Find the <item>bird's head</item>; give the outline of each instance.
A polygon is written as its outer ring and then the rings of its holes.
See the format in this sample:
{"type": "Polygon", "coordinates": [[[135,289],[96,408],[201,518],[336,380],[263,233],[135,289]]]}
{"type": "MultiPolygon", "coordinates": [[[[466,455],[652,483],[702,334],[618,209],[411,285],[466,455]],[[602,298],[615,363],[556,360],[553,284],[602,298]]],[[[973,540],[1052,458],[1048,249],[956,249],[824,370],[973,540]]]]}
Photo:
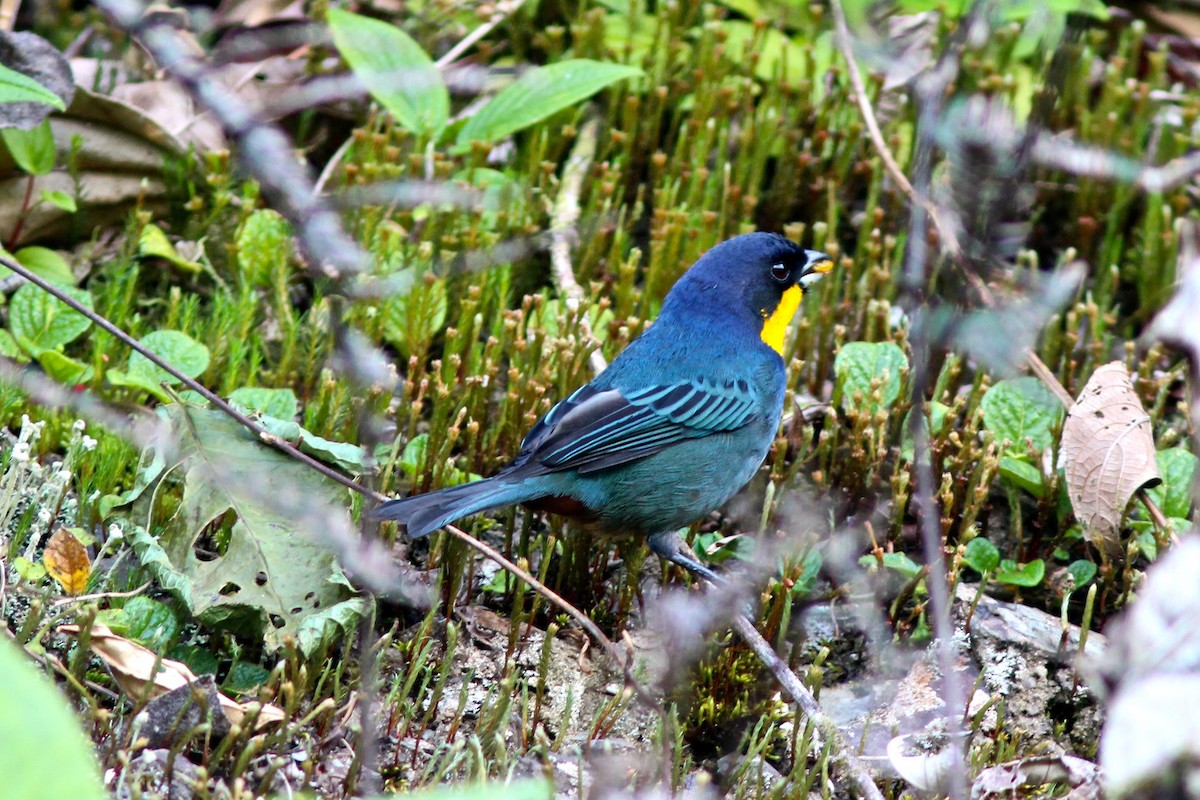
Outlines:
{"type": "Polygon", "coordinates": [[[762,340],[781,355],[787,328],[799,306],[805,288],[809,287],[831,270],[834,262],[826,253],[804,249],[779,234],[755,232],[735,237],[719,244],[703,255],[674,286],[664,304],[664,313],[672,306],[695,309],[697,304],[714,308],[720,313],[759,325],[762,340]]]}

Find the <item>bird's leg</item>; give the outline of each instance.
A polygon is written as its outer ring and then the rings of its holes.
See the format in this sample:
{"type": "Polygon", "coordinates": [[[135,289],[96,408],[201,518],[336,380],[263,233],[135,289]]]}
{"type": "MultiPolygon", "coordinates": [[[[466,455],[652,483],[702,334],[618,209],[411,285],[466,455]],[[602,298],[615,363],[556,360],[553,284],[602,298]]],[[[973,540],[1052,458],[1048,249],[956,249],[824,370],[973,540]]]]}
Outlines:
{"type": "Polygon", "coordinates": [[[727,585],[727,581],[697,561],[692,555],[676,531],[669,531],[651,535],[648,539],[649,546],[654,553],[670,562],[679,566],[714,585],[721,586],[727,585]]]}

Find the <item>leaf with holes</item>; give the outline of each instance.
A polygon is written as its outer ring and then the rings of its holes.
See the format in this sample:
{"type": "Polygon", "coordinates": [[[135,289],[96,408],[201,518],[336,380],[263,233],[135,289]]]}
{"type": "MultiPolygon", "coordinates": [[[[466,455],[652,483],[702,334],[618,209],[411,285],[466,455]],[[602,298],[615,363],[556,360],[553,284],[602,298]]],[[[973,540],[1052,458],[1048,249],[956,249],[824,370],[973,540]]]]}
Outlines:
{"type": "MultiPolygon", "coordinates": [[[[159,543],[172,571],[187,580],[192,610],[204,623],[263,638],[268,649],[277,650],[289,636],[308,654],[338,639],[360,610],[347,587],[337,579],[331,541],[349,542],[357,539],[347,515],[347,490],[262,443],[226,416],[212,410],[189,408],[186,413],[171,405],[167,412],[182,443],[183,500],[173,521],[159,543]]],[[[143,543],[142,551],[153,557],[155,549],[143,543]]]]}
{"type": "Polygon", "coordinates": [[[1105,558],[1118,561],[1125,552],[1119,534],[1126,507],[1137,490],[1160,480],[1150,418],[1144,411],[1123,362],[1112,362],[1097,369],[1070,410],[1064,423],[1060,459],[1071,504],[1087,538],[1099,547],[1105,558]]]}

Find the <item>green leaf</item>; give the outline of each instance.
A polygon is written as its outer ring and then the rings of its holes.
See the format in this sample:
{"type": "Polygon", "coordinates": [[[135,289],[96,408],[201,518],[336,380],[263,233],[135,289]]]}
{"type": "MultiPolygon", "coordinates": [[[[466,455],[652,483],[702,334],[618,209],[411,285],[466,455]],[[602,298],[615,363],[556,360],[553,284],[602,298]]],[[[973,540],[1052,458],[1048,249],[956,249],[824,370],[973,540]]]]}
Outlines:
{"type": "Polygon", "coordinates": [[[24,102],[39,103],[52,106],[56,109],[61,111],[65,110],[65,104],[60,97],[27,75],[0,64],[0,104],[24,102]]]}
{"type": "Polygon", "coordinates": [[[153,576],[160,586],[181,602],[190,613],[194,613],[195,608],[191,592],[191,580],[177,570],[158,541],[140,526],[135,526],[127,534],[129,542],[142,566],[153,576]]]}
{"type": "Polygon", "coordinates": [[[22,130],[15,128],[1,128],[0,134],[11,156],[21,170],[27,174],[37,176],[48,174],[53,169],[56,155],[55,145],[49,121],[44,119],[39,125],[29,130],[22,130]]]}
{"type": "Polygon", "coordinates": [[[229,395],[227,399],[232,402],[259,413],[281,420],[291,420],[298,414],[298,401],[293,391],[287,388],[277,389],[257,387],[244,387],[236,390],[229,395]]]}
{"type": "Polygon", "coordinates": [[[224,690],[232,694],[247,694],[254,691],[268,679],[270,672],[260,665],[239,661],[230,668],[229,673],[222,685],[224,690]]]}
{"type": "MultiPolygon", "coordinates": [[[[922,567],[911,560],[907,554],[900,552],[892,552],[882,554],[882,561],[885,568],[897,571],[907,578],[911,578],[920,574],[922,567]]],[[[868,568],[875,568],[879,562],[875,555],[864,555],[859,558],[859,565],[868,568]]]]}
{"type": "Polygon", "coordinates": [[[999,470],[1001,477],[1012,485],[1024,490],[1039,498],[1044,497],[1045,493],[1044,477],[1039,469],[1026,461],[1010,456],[1001,456],[999,463],[999,470]]]}
{"type": "Polygon", "coordinates": [[[1081,559],[1072,562],[1067,568],[1068,572],[1073,576],[1076,590],[1082,588],[1094,578],[1097,573],[1097,565],[1090,561],[1081,559]]]}
{"type": "Polygon", "coordinates": [[[31,663],[8,637],[0,636],[0,670],[4,683],[0,698],[0,780],[5,800],[42,800],[46,798],[70,798],[74,800],[102,800],[109,795],[104,790],[91,744],[81,731],[79,721],[71,711],[71,703],[56,689],[54,684],[31,663]]]}
{"type": "Polygon", "coordinates": [[[194,644],[177,644],[166,653],[166,657],[183,663],[198,677],[206,675],[215,675],[220,667],[215,655],[205,648],[194,644]]]}
{"type": "Polygon", "coordinates": [[[74,213],[78,210],[75,198],[64,192],[56,190],[49,190],[43,189],[40,193],[41,199],[45,202],[68,213],[74,213]]]}
{"type": "Polygon", "coordinates": [[[182,257],[171,243],[164,231],[154,224],[147,224],[143,228],[139,237],[138,248],[138,255],[142,257],[160,258],[185,271],[194,274],[202,272],[204,268],[199,264],[182,257]]]}
{"type": "Polygon", "coordinates": [[[1015,561],[1008,559],[1003,559],[993,578],[998,582],[1023,587],[1033,587],[1039,585],[1044,578],[1045,568],[1043,559],[1036,559],[1024,565],[1018,565],[1015,561]]]}
{"type": "MultiPolygon", "coordinates": [[[[87,318],[37,286],[27,283],[17,289],[11,300],[9,310],[9,326],[14,338],[33,355],[64,346],[86,332],[91,323],[87,318]]],[[[92,299],[87,291],[71,287],[58,287],[64,293],[87,307],[92,309],[92,299]]]]}
{"type": "Polygon", "coordinates": [[[976,537],[968,542],[964,549],[962,562],[969,567],[982,575],[988,574],[996,570],[1000,563],[1000,553],[994,544],[987,539],[980,537],[976,537]]]}
{"type": "Polygon", "coordinates": [[[435,134],[445,126],[449,118],[450,100],[442,75],[432,60],[408,34],[396,26],[339,9],[331,9],[327,15],[334,42],[355,75],[375,100],[391,113],[399,124],[406,129],[421,134],[435,134]]]}
{"type": "Polygon", "coordinates": [[[16,361],[20,363],[25,363],[29,361],[29,356],[20,346],[16,340],[8,330],[4,329],[0,329],[0,356],[16,361]]]}
{"type": "Polygon", "coordinates": [[[903,350],[893,342],[852,342],[844,345],[837,354],[834,364],[835,377],[841,393],[841,405],[844,410],[864,410],[855,405],[860,402],[866,404],[866,410],[871,413],[890,408],[899,398],[902,386],[902,372],[907,368],[908,362],[903,350]],[[871,399],[871,385],[874,380],[882,381],[880,387],[881,400],[878,404],[871,399]],[[861,394],[861,400],[855,397],[861,394]]]}
{"type": "Polygon", "coordinates": [[[794,582],[791,592],[793,596],[802,597],[807,597],[815,590],[821,567],[823,566],[823,558],[819,550],[812,548],[805,554],[800,575],[794,582]]]}
{"type": "MultiPolygon", "coordinates": [[[[19,249],[11,258],[36,275],[56,285],[65,286],[73,286],[76,282],[75,277],[65,259],[55,251],[44,247],[36,246],[30,246],[19,249]]],[[[0,266],[0,276],[6,277],[14,273],[5,267],[0,266]]]]}
{"type": "Polygon", "coordinates": [[[95,374],[92,367],[69,357],[57,350],[43,350],[36,355],[38,362],[46,373],[59,383],[70,385],[88,384],[93,379],[95,374]]]}
{"type": "Polygon", "coordinates": [[[348,472],[361,473],[365,471],[366,459],[366,452],[362,447],[349,443],[335,442],[316,435],[307,430],[291,419],[286,420],[264,415],[258,421],[269,432],[292,443],[305,453],[348,472]]]}
{"type": "Polygon", "coordinates": [[[173,571],[186,578],[196,617],[206,624],[231,627],[237,632],[261,636],[267,650],[278,650],[289,636],[304,650],[322,643],[304,621],[317,618],[321,633],[349,618],[348,614],[332,618],[325,612],[350,597],[348,588],[334,580],[336,565],[330,541],[352,542],[356,536],[347,513],[347,490],[259,441],[222,413],[205,409],[172,405],[164,409],[180,442],[184,486],[182,502],[159,544],[173,571]],[[197,557],[196,544],[215,530],[220,530],[225,547],[202,559],[197,557]]]}
{"type": "Polygon", "coordinates": [[[467,121],[457,136],[457,145],[465,148],[473,141],[494,142],[540,121],[587,98],[615,82],[643,75],[642,71],[636,67],[584,59],[571,59],[530,70],[504,89],[467,121]]]}
{"type": "Polygon", "coordinates": [[[418,475],[426,468],[428,443],[429,435],[425,432],[412,438],[405,446],[400,456],[399,463],[400,468],[411,480],[418,475]]]}
{"type": "Polygon", "coordinates": [[[1017,457],[1026,455],[1025,439],[1029,439],[1037,452],[1053,445],[1053,430],[1060,424],[1063,414],[1062,404],[1038,378],[1020,377],[999,382],[988,390],[981,401],[984,426],[995,435],[998,442],[1009,442],[1007,452],[1017,457]]]}
{"type": "MultiPolygon", "coordinates": [[[[140,344],[190,378],[196,378],[207,369],[210,359],[209,349],[183,332],[172,330],[162,330],[149,333],[140,340],[140,344]]],[[[164,382],[170,385],[177,385],[181,382],[137,351],[130,354],[128,375],[146,384],[155,386],[164,382]]]]}
{"type": "Polygon", "coordinates": [[[1187,518],[1192,506],[1192,488],[1197,465],[1197,457],[1184,448],[1178,447],[1156,452],[1156,461],[1162,480],[1161,484],[1148,490],[1151,498],[1167,517],[1187,518]]]}
{"type": "Polygon", "coordinates": [[[149,598],[139,596],[129,600],[123,608],[125,614],[127,629],[127,636],[139,642],[148,648],[158,653],[163,653],[171,646],[179,631],[179,622],[172,611],[164,604],[149,598]]]}

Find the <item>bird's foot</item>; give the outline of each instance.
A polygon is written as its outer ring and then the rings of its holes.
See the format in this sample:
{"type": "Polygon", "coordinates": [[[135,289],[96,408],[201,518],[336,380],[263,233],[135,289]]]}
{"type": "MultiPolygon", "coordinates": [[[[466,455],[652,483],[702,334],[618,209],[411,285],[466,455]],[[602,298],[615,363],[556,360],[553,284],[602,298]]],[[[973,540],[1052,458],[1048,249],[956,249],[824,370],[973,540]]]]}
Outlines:
{"type": "Polygon", "coordinates": [[[698,561],[676,531],[669,531],[649,536],[648,542],[652,552],[668,561],[681,567],[698,577],[703,579],[716,586],[727,586],[729,582],[698,561]]]}

